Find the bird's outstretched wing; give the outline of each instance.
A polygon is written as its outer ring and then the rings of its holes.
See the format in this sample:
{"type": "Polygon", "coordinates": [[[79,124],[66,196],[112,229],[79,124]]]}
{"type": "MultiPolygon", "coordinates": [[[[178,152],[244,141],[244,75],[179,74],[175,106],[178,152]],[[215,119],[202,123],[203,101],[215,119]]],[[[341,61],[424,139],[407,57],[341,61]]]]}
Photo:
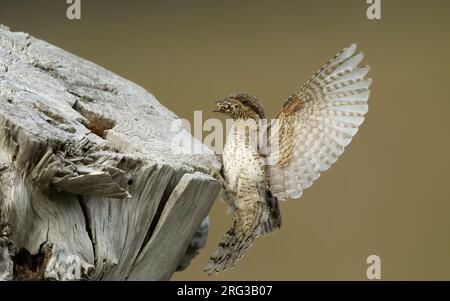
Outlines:
{"type": "Polygon", "coordinates": [[[269,138],[272,151],[268,158],[267,175],[271,193],[280,200],[295,199],[301,196],[304,189],[310,187],[315,180],[337,160],[358,130],[368,109],[369,88],[372,80],[365,78],[369,70],[368,66],[358,67],[363,58],[362,52],[357,52],[354,44],[340,52],[319,70],[300,90],[289,97],[279,115],[276,123],[272,126],[269,138]]]}

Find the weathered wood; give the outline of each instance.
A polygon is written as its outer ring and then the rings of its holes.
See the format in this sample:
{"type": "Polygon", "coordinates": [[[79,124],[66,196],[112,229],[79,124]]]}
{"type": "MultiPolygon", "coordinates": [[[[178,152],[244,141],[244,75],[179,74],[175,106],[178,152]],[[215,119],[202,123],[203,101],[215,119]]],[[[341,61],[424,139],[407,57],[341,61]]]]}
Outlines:
{"type": "Polygon", "coordinates": [[[210,179],[197,174],[185,174],[177,185],[170,196],[160,217],[160,221],[156,227],[150,240],[144,247],[136,260],[129,278],[131,280],[138,280],[143,278],[147,275],[152,275],[152,280],[168,280],[182,259],[188,246],[189,241],[179,239],[179,237],[171,235],[174,231],[178,232],[181,237],[193,237],[200,225],[202,220],[211,208],[203,206],[198,200],[202,198],[205,193],[211,197],[215,197],[211,190],[210,179]],[[174,262],[173,258],[178,258],[174,262]],[[189,211],[193,210],[194,214],[189,211]]]}
{"type": "MultiPolygon", "coordinates": [[[[168,279],[177,268],[184,268],[204,243],[207,233],[206,216],[221,186],[209,174],[221,165],[210,150],[203,148],[201,153],[194,154],[173,152],[171,146],[175,135],[182,136],[178,141],[193,141],[197,150],[202,146],[186,132],[172,132],[171,125],[177,117],[142,88],[100,67],[23,33],[12,33],[5,27],[0,27],[0,280],[20,279],[91,280],[125,280],[168,279]]],[[[191,146],[186,144],[179,147],[186,149],[191,146]]]]}

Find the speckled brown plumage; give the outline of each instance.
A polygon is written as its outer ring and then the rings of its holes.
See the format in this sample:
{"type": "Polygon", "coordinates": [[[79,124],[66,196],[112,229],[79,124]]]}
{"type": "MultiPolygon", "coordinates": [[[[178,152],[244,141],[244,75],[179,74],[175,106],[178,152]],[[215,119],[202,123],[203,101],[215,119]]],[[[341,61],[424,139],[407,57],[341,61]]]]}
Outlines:
{"type": "Polygon", "coordinates": [[[233,267],[258,236],[271,233],[281,227],[281,218],[278,201],[301,197],[304,189],[308,188],[315,180],[337,160],[358,130],[368,109],[369,88],[372,80],[365,78],[370,68],[358,66],[363,58],[362,53],[356,52],[356,45],[351,45],[340,52],[326,64],[297,92],[291,95],[285,103],[275,122],[269,127],[260,127],[259,121],[265,118],[264,110],[257,98],[247,93],[237,93],[217,102],[217,111],[225,114],[234,119],[222,157],[223,171],[224,198],[230,206],[233,216],[233,226],[226,234],[204,270],[209,274],[216,273],[233,267]],[[258,138],[261,130],[268,141],[270,152],[262,154],[258,138]]]}

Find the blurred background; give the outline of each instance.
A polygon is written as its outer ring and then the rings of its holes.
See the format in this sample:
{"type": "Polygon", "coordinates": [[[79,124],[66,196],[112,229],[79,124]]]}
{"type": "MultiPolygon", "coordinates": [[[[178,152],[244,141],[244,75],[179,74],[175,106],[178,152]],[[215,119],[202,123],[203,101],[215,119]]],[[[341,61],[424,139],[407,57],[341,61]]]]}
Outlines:
{"type": "Polygon", "coordinates": [[[449,194],[450,154],[450,99],[448,89],[450,77],[450,2],[441,0],[417,1],[408,0],[382,1],[382,20],[369,21],[366,16],[366,0],[244,1],[184,0],[134,1],[96,0],[82,1],[82,20],[69,21],[66,17],[67,5],[64,0],[0,0],[0,23],[8,26],[14,31],[24,31],[96,63],[144,87],[156,96],[158,100],[181,117],[193,121],[193,110],[202,110],[204,118],[223,118],[212,112],[212,101],[238,91],[246,91],[256,95],[262,100],[269,116],[275,116],[284,100],[338,51],[355,41],[365,54],[364,63],[373,67],[370,75],[374,80],[367,118],[360,131],[338,162],[296,201],[282,203],[284,226],[276,235],[258,240],[234,270],[207,278],[202,269],[231,223],[224,204],[217,200],[211,212],[211,228],[207,245],[188,269],[173,276],[177,280],[366,280],[366,258],[373,254],[380,256],[382,280],[450,280],[450,198],[449,194]]]}

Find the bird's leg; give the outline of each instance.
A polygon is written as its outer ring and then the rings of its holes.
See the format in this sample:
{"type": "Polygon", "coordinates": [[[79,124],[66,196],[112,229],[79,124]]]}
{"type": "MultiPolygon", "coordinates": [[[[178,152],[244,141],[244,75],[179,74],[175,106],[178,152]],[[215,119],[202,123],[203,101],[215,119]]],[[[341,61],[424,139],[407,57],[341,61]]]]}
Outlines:
{"type": "Polygon", "coordinates": [[[234,210],[235,208],[234,201],[236,198],[237,192],[230,187],[224,177],[222,170],[219,170],[211,166],[210,170],[211,170],[210,176],[216,178],[219,182],[222,188],[222,194],[221,194],[224,201],[228,204],[229,208],[228,209],[228,213],[231,214],[234,210]]]}
{"type": "Polygon", "coordinates": [[[230,187],[225,179],[221,173],[216,171],[216,173],[214,176],[219,182],[221,184],[224,191],[225,196],[226,194],[227,203],[229,203],[228,200],[233,200],[236,196],[237,192],[230,187]]]}
{"type": "MultiPolygon", "coordinates": [[[[209,175],[217,179],[222,186],[225,191],[232,191],[228,185],[221,170],[215,168],[211,163],[210,168],[211,171],[209,175]]],[[[235,191],[234,193],[236,193],[235,191]]]]}
{"type": "Polygon", "coordinates": [[[215,168],[212,168],[212,171],[210,175],[218,180],[224,187],[226,186],[226,182],[223,176],[220,171],[215,168]]]}

